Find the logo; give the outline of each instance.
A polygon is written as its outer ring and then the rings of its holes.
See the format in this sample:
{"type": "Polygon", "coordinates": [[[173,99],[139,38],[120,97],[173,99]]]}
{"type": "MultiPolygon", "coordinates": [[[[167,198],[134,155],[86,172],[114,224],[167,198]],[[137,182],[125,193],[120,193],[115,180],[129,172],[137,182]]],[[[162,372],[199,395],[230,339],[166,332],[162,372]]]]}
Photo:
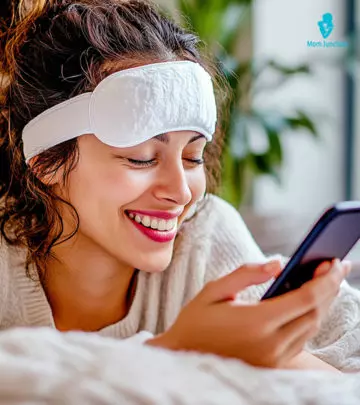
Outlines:
{"type": "Polygon", "coordinates": [[[326,13],[322,15],[322,19],[316,23],[323,39],[322,41],[316,40],[307,40],[307,47],[314,48],[344,48],[348,46],[348,43],[345,41],[332,40],[332,41],[327,40],[334,30],[335,26],[333,19],[333,15],[330,13],[326,13]]]}
{"type": "Polygon", "coordinates": [[[331,13],[327,13],[323,15],[323,19],[320,21],[318,23],[319,28],[322,35],[324,39],[328,38],[333,30],[334,29],[333,18],[333,17],[331,13]]]}

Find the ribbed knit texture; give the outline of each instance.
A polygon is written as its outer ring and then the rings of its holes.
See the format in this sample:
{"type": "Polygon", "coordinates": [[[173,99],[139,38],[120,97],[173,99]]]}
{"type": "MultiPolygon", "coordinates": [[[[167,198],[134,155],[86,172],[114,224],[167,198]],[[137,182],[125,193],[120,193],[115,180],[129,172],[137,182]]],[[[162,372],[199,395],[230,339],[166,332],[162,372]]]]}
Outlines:
{"type": "MultiPolygon", "coordinates": [[[[104,336],[119,338],[133,338],[141,341],[153,334],[158,334],[169,328],[176,318],[184,305],[196,295],[208,281],[216,279],[234,270],[245,263],[260,262],[267,260],[254,241],[237,210],[219,197],[209,195],[204,209],[199,212],[197,216],[183,226],[182,232],[178,239],[172,260],[168,268],[162,273],[150,274],[143,271],[139,272],[135,296],[129,312],[122,320],[101,330],[97,333],[104,336]],[[142,335],[135,335],[142,330],[142,335]]],[[[26,277],[24,268],[25,250],[8,246],[3,242],[0,246],[0,329],[23,326],[42,326],[55,327],[51,309],[42,288],[26,277]]],[[[340,369],[360,369],[360,292],[352,288],[344,281],[341,291],[319,333],[308,345],[309,350],[340,369]]],[[[259,286],[253,286],[239,294],[240,299],[250,302],[258,301],[270,282],[259,286]]]]}

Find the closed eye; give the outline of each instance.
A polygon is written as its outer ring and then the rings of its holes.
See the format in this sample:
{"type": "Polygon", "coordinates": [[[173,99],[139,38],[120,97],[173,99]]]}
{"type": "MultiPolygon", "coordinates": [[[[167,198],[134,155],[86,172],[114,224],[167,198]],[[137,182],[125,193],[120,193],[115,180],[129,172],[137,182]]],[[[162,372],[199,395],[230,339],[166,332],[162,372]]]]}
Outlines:
{"type": "Polygon", "coordinates": [[[147,161],[138,160],[127,158],[128,161],[133,164],[141,166],[150,166],[155,160],[156,159],[152,159],[147,161]]]}
{"type": "MultiPolygon", "coordinates": [[[[131,163],[135,165],[142,166],[146,166],[144,167],[150,166],[154,163],[156,159],[147,160],[147,161],[132,159],[131,158],[127,158],[127,160],[131,163]]],[[[185,160],[195,164],[198,165],[200,165],[204,163],[204,160],[202,159],[185,159],[185,160]]]]}

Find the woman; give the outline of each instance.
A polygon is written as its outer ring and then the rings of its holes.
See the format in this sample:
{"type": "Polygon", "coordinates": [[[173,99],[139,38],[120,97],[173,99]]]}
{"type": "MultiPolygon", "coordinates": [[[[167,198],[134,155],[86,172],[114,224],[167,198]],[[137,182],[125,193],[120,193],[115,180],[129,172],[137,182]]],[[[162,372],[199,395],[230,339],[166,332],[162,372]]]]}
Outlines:
{"type": "MultiPolygon", "coordinates": [[[[316,278],[298,290],[266,302],[256,303],[271,280],[281,269],[278,261],[267,262],[235,209],[216,196],[222,140],[212,83],[221,83],[221,74],[200,56],[197,37],[185,31],[160,14],[156,7],[145,1],[83,0],[76,2],[62,0],[20,4],[21,18],[11,19],[12,27],[3,38],[4,48],[1,109],[2,117],[0,153],[1,244],[0,265],[0,325],[2,329],[19,326],[49,326],[61,331],[82,330],[112,337],[137,339],[148,344],[172,350],[193,350],[240,358],[251,364],[265,367],[345,369],[347,364],[334,355],[337,340],[344,334],[350,339],[342,353],[349,360],[359,347],[351,343],[359,320],[359,294],[344,283],[337,297],[341,282],[349,271],[349,265],[336,261],[319,266],[316,278]],[[341,317],[343,301],[350,302],[356,310],[351,327],[341,317]],[[317,358],[303,349],[311,337],[309,351],[327,347],[317,358]],[[248,304],[234,302],[235,296],[248,304]]],[[[223,99],[219,88],[216,96],[223,99]]]]}

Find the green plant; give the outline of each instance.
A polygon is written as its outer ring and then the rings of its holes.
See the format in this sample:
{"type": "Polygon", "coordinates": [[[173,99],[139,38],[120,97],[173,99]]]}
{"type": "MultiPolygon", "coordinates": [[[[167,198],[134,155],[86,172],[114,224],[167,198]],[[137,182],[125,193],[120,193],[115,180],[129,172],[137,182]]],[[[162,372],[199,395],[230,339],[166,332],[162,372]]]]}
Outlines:
{"type": "Polygon", "coordinates": [[[291,67],[283,65],[273,60],[258,61],[249,56],[244,60],[243,54],[239,56],[238,42],[242,35],[249,35],[241,32],[250,25],[252,0],[177,0],[178,17],[180,22],[197,33],[206,47],[214,57],[219,67],[224,74],[232,90],[232,95],[227,116],[229,121],[224,123],[226,133],[225,138],[225,147],[222,164],[223,170],[222,177],[223,187],[221,196],[237,208],[251,195],[252,183],[255,176],[266,174],[272,176],[281,184],[280,169],[283,160],[282,135],[285,131],[290,129],[294,131],[306,129],[312,135],[317,136],[317,130],[313,121],[305,111],[300,110],[292,114],[253,108],[251,100],[260,92],[267,92],[282,85],[296,75],[311,73],[308,65],[302,65],[291,67]],[[276,72],[277,80],[266,86],[260,84],[260,78],[268,71],[276,72]],[[262,145],[262,150],[255,146],[253,140],[255,132],[258,139],[262,145]]]}

